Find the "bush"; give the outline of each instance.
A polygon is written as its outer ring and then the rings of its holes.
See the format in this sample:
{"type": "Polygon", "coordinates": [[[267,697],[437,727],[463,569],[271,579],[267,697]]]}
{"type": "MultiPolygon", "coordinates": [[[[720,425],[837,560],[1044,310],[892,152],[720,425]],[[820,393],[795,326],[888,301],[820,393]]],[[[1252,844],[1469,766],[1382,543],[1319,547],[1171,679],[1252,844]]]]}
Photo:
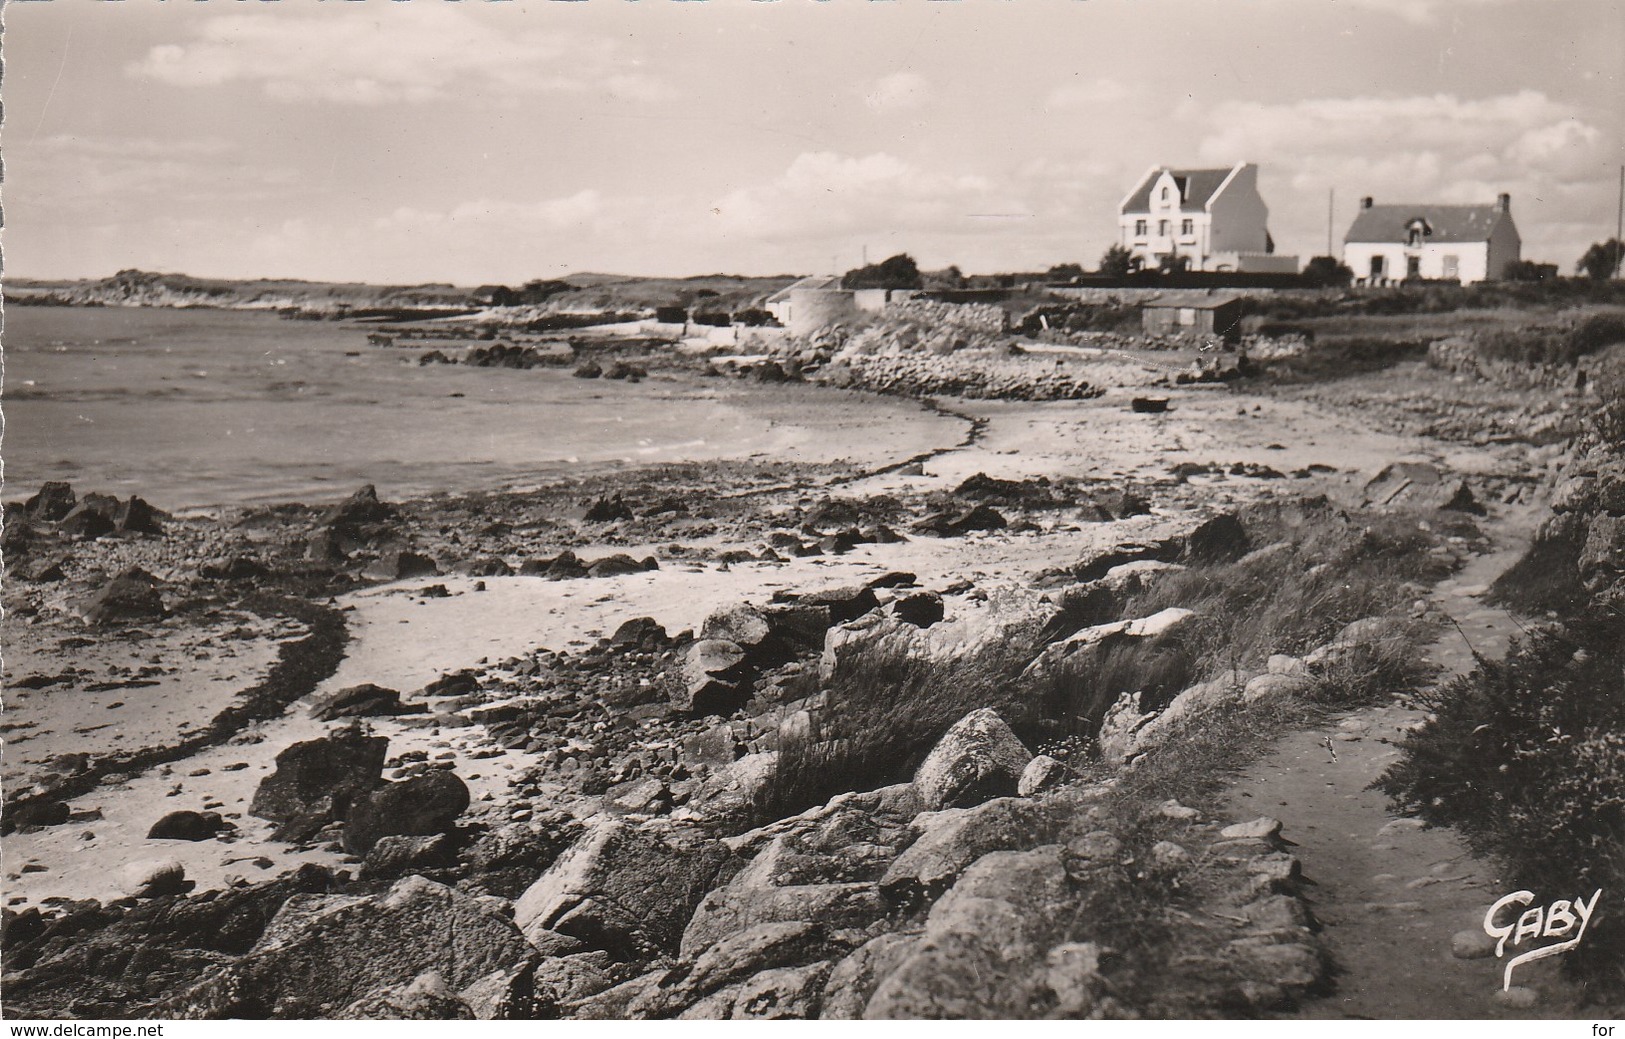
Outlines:
{"type": "MultiPolygon", "coordinates": [[[[1588,897],[1599,887],[1613,894],[1625,889],[1625,619],[1616,613],[1580,618],[1564,627],[1538,631],[1514,645],[1504,662],[1479,658],[1475,671],[1423,696],[1434,718],[1401,745],[1402,758],[1376,784],[1402,811],[1418,813],[1434,824],[1458,827],[1475,849],[1499,857],[1510,868],[1509,886],[1526,886],[1542,899],[1588,897]]],[[[1594,921],[1583,944],[1564,958],[1571,967],[1625,986],[1625,916],[1609,911],[1594,921]]]]}
{"type": "Polygon", "coordinates": [[[1486,329],[1473,334],[1475,349],[1486,359],[1516,363],[1572,366],[1579,360],[1625,339],[1625,316],[1608,313],[1591,315],[1582,319],[1510,329],[1486,329]]]}

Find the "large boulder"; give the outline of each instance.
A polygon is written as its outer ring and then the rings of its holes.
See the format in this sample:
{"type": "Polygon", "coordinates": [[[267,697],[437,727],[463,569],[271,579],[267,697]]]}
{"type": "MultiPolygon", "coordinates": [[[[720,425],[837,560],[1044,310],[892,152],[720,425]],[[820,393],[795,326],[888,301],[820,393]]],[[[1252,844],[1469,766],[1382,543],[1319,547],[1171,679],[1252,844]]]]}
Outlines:
{"type": "Polygon", "coordinates": [[[453,992],[437,972],[430,971],[419,976],[408,984],[388,987],[356,1001],[334,1016],[338,1020],[474,1020],[475,1015],[469,1004],[453,992]]]}
{"type": "Polygon", "coordinates": [[[188,810],[178,810],[166,814],[153,824],[147,835],[148,840],[177,840],[196,842],[212,839],[224,830],[229,828],[219,813],[188,810]]]}
{"type": "Polygon", "coordinates": [[[276,770],[259,783],[249,808],[250,815],[281,824],[284,835],[296,837],[306,832],[314,832],[327,822],[343,819],[353,803],[379,785],[388,746],[387,738],[365,736],[358,728],[342,728],[329,737],[292,744],[276,756],[276,770]]]}
{"type": "Polygon", "coordinates": [[[464,781],[448,770],[434,770],[397,782],[387,783],[354,801],[344,825],[342,843],[350,854],[365,855],[380,838],[388,836],[426,836],[448,832],[470,803],[469,791],[464,781]]]}
{"type": "Polygon", "coordinates": [[[619,819],[596,823],[538,879],[515,904],[514,919],[525,932],[553,931],[572,936],[624,958],[637,958],[675,951],[697,903],[714,882],[730,855],[718,841],[699,837],[678,844],[619,819]]]}
{"type": "Polygon", "coordinates": [[[42,485],[40,490],[24,502],[24,508],[28,516],[34,519],[50,522],[57,522],[67,515],[77,505],[77,496],[69,483],[61,481],[47,481],[42,485]]]}
{"type": "Polygon", "coordinates": [[[676,710],[698,714],[729,714],[748,699],[748,690],[741,687],[749,671],[746,651],[734,642],[718,639],[701,639],[688,647],[682,663],[679,682],[672,688],[671,703],[676,710]]]}
{"type": "Polygon", "coordinates": [[[88,495],[59,520],[58,528],[63,534],[80,539],[95,539],[114,532],[116,528],[114,513],[117,507],[117,501],[100,495],[88,495]]]}
{"type": "Polygon", "coordinates": [[[1579,574],[1588,591],[1596,592],[1609,586],[1625,574],[1625,517],[1599,513],[1590,518],[1585,542],[1577,563],[1579,574]]]}
{"type": "Polygon", "coordinates": [[[1427,510],[1443,509],[1467,512],[1482,515],[1485,509],[1477,501],[1465,480],[1447,475],[1437,467],[1424,462],[1395,462],[1385,467],[1364,486],[1365,504],[1382,507],[1404,507],[1427,510]]]}
{"type": "Polygon", "coordinates": [[[98,591],[78,603],[77,612],[89,623],[98,626],[147,621],[162,619],[166,614],[158,579],[139,567],[129,567],[117,575],[98,591]]]}
{"type": "Polygon", "coordinates": [[[965,715],[947,731],[915,773],[914,783],[928,809],[974,806],[992,798],[1016,794],[1021,775],[1033,756],[994,709],[982,708],[965,715]]]}
{"type": "Polygon", "coordinates": [[[310,715],[318,720],[329,721],[345,717],[363,717],[400,714],[404,709],[400,699],[401,692],[369,683],[347,687],[321,698],[311,707],[310,715]]]}
{"type": "Polygon", "coordinates": [[[826,981],[820,1017],[827,1020],[859,1020],[878,985],[909,957],[922,941],[923,935],[917,931],[887,933],[876,936],[838,962],[826,981]]]}
{"type": "Polygon", "coordinates": [[[833,929],[867,927],[886,917],[891,909],[875,883],[849,883],[763,887],[746,887],[730,885],[710,892],[701,900],[681,938],[680,956],[686,960],[694,959],[723,940],[764,924],[802,921],[817,922],[833,929]]]}
{"type": "Polygon", "coordinates": [[[1029,1015],[1034,1007],[1049,1001],[1042,961],[1059,927],[1074,916],[1079,896],[1068,874],[1065,848],[1050,844],[1021,852],[999,851],[982,856],[929,912],[923,938],[877,987],[863,1014],[867,1019],[1012,1019],[1029,1015]]]}
{"type": "Polygon", "coordinates": [[[1223,513],[1205,520],[1185,536],[1181,562],[1188,564],[1207,565],[1234,561],[1247,553],[1251,546],[1249,537],[1243,525],[1234,514],[1223,513]]]}
{"type": "Polygon", "coordinates": [[[409,876],[378,896],[296,895],[286,901],[252,949],[237,962],[207,978],[175,1001],[182,1018],[269,1017],[324,1018],[393,986],[408,985],[427,972],[435,972],[453,992],[533,956],[531,946],[498,905],[417,876],[409,876]]]}
{"type": "Polygon", "coordinates": [[[394,516],[395,508],[379,500],[375,485],[368,484],[360,488],[349,497],[326,511],[320,519],[323,524],[329,526],[354,526],[385,521],[394,516]]]}
{"type": "Polygon", "coordinates": [[[889,867],[879,882],[888,898],[901,902],[933,899],[949,887],[967,867],[991,851],[1030,847],[1053,840],[1058,828],[1057,812],[1028,798],[1000,797],[968,809],[951,809],[921,815],[914,824],[924,832],[889,867]]]}
{"type": "Polygon", "coordinates": [[[139,533],[155,535],[162,535],[162,521],[164,514],[143,499],[132,495],[127,501],[119,503],[114,510],[113,519],[115,530],[121,533],[139,533]]]}

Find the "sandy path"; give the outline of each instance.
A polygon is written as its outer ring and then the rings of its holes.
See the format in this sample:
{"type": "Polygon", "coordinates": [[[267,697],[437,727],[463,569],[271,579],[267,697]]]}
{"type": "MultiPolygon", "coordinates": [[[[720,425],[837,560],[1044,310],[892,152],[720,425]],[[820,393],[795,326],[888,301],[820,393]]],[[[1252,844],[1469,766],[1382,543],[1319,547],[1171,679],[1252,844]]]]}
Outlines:
{"type": "MultiPolygon", "coordinates": [[[[1455,932],[1480,930],[1486,908],[1509,890],[1490,862],[1473,858],[1455,830],[1422,828],[1420,821],[1391,815],[1385,795],[1367,788],[1399,756],[1395,743],[1424,717],[1420,711],[1395,704],[1333,717],[1325,726],[1289,735],[1239,777],[1226,807],[1237,819],[1268,815],[1281,819],[1309,882],[1309,897],[1337,969],[1335,993],[1303,1007],[1299,1016],[1324,1019],[1515,1018],[1576,1016],[1575,1001],[1554,960],[1519,967],[1513,982],[1542,991],[1541,1005],[1517,1010],[1500,1002],[1501,965],[1495,958],[1457,959],[1450,949],[1455,932]],[[1335,761],[1323,741],[1331,737],[1335,761]]],[[[1521,628],[1515,617],[1478,601],[1487,584],[1517,559],[1525,543],[1529,514],[1521,512],[1497,524],[1484,524],[1497,535],[1496,551],[1478,557],[1432,592],[1434,600],[1455,619],[1479,653],[1498,658],[1521,628]]],[[[1452,627],[1427,652],[1428,659],[1442,667],[1441,682],[1472,669],[1472,651],[1452,627]]]]}

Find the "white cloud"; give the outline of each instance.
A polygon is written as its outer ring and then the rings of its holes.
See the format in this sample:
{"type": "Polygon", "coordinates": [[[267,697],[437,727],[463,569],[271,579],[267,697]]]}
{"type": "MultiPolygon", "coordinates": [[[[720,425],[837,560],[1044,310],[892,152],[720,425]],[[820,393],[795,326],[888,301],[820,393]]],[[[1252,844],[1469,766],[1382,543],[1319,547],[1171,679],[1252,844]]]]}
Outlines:
{"type": "Polygon", "coordinates": [[[482,98],[498,101],[537,93],[602,91],[625,100],[646,101],[665,96],[664,84],[642,71],[623,45],[612,38],[594,39],[536,29],[508,32],[449,7],[390,8],[387,35],[380,20],[359,12],[288,16],[224,15],[203,23],[189,42],[155,46],[125,69],[132,75],[176,86],[218,86],[231,83],[257,84],[272,100],[315,101],[362,105],[426,101],[454,97],[464,102],[482,98]]]}
{"type": "MultiPolygon", "coordinates": [[[[1585,112],[1534,89],[1474,99],[1445,94],[1387,98],[1371,97],[1308,100],[1282,104],[1226,102],[1212,108],[1209,118],[1217,129],[1200,143],[1200,156],[1207,162],[1255,161],[1263,166],[1263,186],[1276,236],[1285,248],[1323,249],[1326,191],[1334,187],[1346,201],[1367,194],[1388,202],[1486,203],[1503,191],[1513,195],[1515,216],[1529,256],[1558,248],[1559,229],[1581,222],[1605,192],[1618,146],[1618,132],[1589,123],[1585,112]]],[[[1352,210],[1344,209],[1334,233],[1340,238],[1352,210]]]]}
{"type": "Polygon", "coordinates": [[[810,152],[799,155],[781,175],[767,184],[735,190],[712,205],[713,225],[723,233],[757,239],[828,238],[867,232],[873,234],[915,231],[959,233],[985,226],[990,218],[1027,213],[1027,205],[1008,196],[983,177],[922,168],[882,152],[856,158],[829,152],[810,152]]]}
{"type": "Polygon", "coordinates": [[[878,112],[906,111],[917,109],[924,105],[929,98],[929,82],[921,75],[910,72],[898,72],[883,77],[877,81],[865,100],[865,105],[878,112]]]}
{"type": "Polygon", "coordinates": [[[7,149],[7,172],[14,182],[13,205],[46,209],[70,209],[86,206],[128,207],[131,199],[151,197],[172,198],[180,191],[192,202],[225,198],[255,199],[292,181],[292,171],[286,167],[257,167],[239,162],[230,143],[218,138],[151,139],[58,134],[35,141],[18,141],[7,149]]]}

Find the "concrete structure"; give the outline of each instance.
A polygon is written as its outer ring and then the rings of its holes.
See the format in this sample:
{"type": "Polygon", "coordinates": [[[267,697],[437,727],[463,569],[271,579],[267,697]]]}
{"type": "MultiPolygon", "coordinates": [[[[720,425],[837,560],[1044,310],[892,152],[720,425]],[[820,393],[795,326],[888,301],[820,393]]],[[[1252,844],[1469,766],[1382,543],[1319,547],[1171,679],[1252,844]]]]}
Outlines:
{"type": "Polygon", "coordinates": [[[1371,197],[1364,197],[1357,215],[1344,239],[1343,263],[1353,270],[1357,285],[1380,285],[1420,279],[1458,281],[1463,284],[1502,278],[1507,266],[1520,260],[1521,241],[1510,212],[1510,196],[1502,193],[1494,205],[1375,205],[1371,197]]]}
{"type": "Polygon", "coordinates": [[[1192,334],[1222,337],[1229,340],[1239,339],[1241,330],[1242,306],[1241,297],[1229,294],[1213,295],[1200,292],[1167,292],[1142,302],[1142,327],[1147,334],[1162,335],[1192,334]]]}
{"type": "Polygon", "coordinates": [[[782,326],[789,328],[794,316],[793,294],[800,290],[810,290],[839,289],[840,278],[833,276],[816,276],[801,279],[771,295],[764,301],[763,308],[772,313],[782,326]]]}
{"type": "Polygon", "coordinates": [[[1179,169],[1153,166],[1120,203],[1120,242],[1140,268],[1157,268],[1167,256],[1185,261],[1191,271],[1296,272],[1298,264],[1296,256],[1277,256],[1267,228],[1268,211],[1257,187],[1257,165],[1243,163],[1227,169],[1179,169]]]}

